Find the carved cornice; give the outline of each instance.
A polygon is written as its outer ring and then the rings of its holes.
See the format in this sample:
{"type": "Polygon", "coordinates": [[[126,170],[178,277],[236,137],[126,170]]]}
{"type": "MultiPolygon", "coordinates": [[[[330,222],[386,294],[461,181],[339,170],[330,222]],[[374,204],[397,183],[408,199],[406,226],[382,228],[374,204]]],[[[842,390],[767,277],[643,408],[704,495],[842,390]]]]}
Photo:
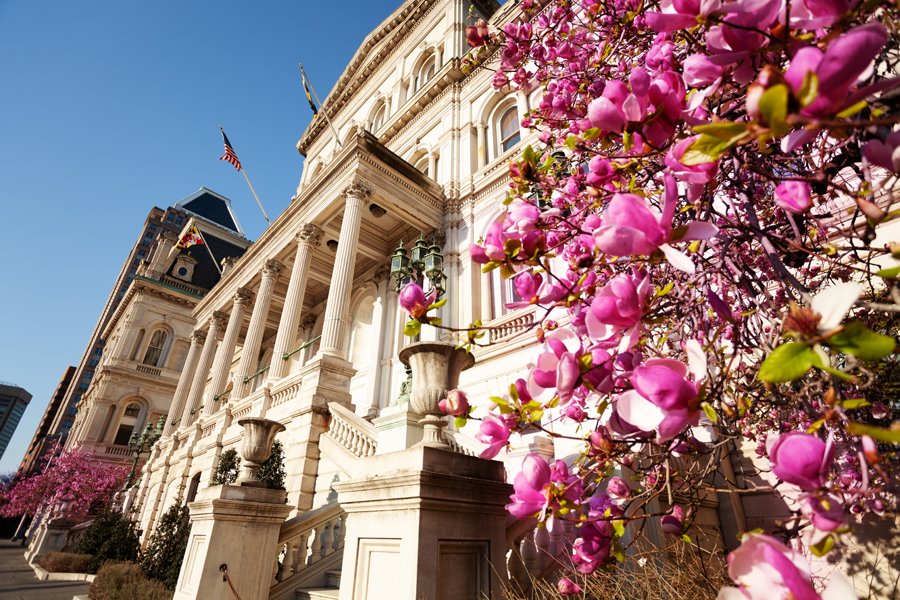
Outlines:
{"type": "Polygon", "coordinates": [[[200,330],[194,330],[191,336],[191,341],[192,345],[196,344],[197,345],[201,345],[205,342],[207,335],[206,331],[200,330]]]}
{"type": "Polygon", "coordinates": [[[275,259],[267,259],[264,263],[261,273],[263,278],[268,278],[277,279],[285,267],[281,262],[275,259]]]}
{"type": "Polygon", "coordinates": [[[387,279],[390,275],[390,265],[386,264],[383,264],[376,269],[373,275],[373,279],[377,284],[387,279]]]}
{"type": "Polygon", "coordinates": [[[247,307],[252,303],[255,295],[252,291],[246,288],[240,287],[234,292],[233,298],[233,305],[247,307]]]}
{"type": "Polygon", "coordinates": [[[301,329],[308,329],[314,326],[317,318],[316,315],[307,315],[303,320],[301,324],[301,329]]]}
{"type": "Polygon", "coordinates": [[[356,178],[348,184],[342,189],[342,195],[345,197],[353,197],[365,201],[370,197],[373,191],[371,185],[366,181],[362,179],[356,178]]]}
{"type": "Polygon", "coordinates": [[[198,302],[191,298],[187,298],[167,290],[161,290],[152,286],[153,281],[136,280],[128,289],[125,297],[119,304],[114,314],[100,336],[103,341],[107,342],[127,308],[135,296],[150,298],[181,307],[190,311],[196,307],[198,302]]]}
{"type": "Polygon", "coordinates": [[[303,224],[295,237],[296,243],[309,244],[314,247],[318,247],[324,232],[321,228],[316,225],[311,223],[303,224]]]}

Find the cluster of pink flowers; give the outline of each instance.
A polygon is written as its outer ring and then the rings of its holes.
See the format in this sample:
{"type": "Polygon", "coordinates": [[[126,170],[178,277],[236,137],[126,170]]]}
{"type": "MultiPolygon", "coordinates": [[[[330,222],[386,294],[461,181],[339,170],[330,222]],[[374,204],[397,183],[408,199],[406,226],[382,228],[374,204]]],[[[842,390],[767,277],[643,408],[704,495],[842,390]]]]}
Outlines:
{"type": "MultiPolygon", "coordinates": [[[[852,276],[874,275],[852,250],[871,243],[876,226],[889,216],[870,196],[892,174],[900,173],[900,132],[889,131],[900,119],[872,108],[873,97],[900,84],[900,77],[888,78],[881,56],[889,40],[885,23],[898,19],[895,6],[832,0],[761,0],[664,0],[650,7],[629,0],[522,3],[526,18],[495,31],[479,20],[465,32],[473,50],[465,64],[493,68],[496,90],[542,88],[541,98],[522,122],[536,131],[538,141],[511,162],[507,210],[469,250],[473,261],[512,280],[518,299],[507,308],[536,310],[538,350],[529,373],[482,420],[477,438],[489,446],[482,456],[493,459],[508,446],[511,433],[559,421],[577,424],[586,444],[577,468],[529,456],[515,480],[509,511],[518,518],[573,518],[582,521],[571,559],[582,574],[613,563],[621,529],[614,524],[637,518],[622,505],[644,508],[654,490],[699,486],[703,480],[672,469],[668,457],[692,458],[712,450],[695,436],[698,427],[715,425],[720,440],[754,439],[777,479],[801,493],[788,535],[823,553],[847,526],[847,514],[881,513],[887,491],[896,485],[896,455],[879,446],[896,438],[888,429],[893,413],[885,404],[864,399],[877,389],[861,387],[856,361],[878,361],[894,352],[894,321],[874,311],[854,309],[860,296],[893,303],[889,290],[846,282],[852,276]],[[617,467],[631,467],[643,489],[632,490],[621,478],[598,484],[617,467]],[[851,231],[839,216],[858,209],[851,231]],[[844,168],[862,174],[862,180],[837,174],[844,168]],[[844,208],[824,210],[841,197],[844,208]]],[[[731,576],[740,588],[723,592],[721,598],[818,597],[803,558],[773,538],[752,533],[731,556],[731,576]],[[755,584],[766,572],[770,585],[755,584]]],[[[658,517],[662,532],[682,536],[695,512],[675,505],[658,517]]],[[[428,299],[413,289],[412,317],[426,323],[428,299]]],[[[445,411],[455,416],[472,414],[468,402],[447,398],[445,411]]],[[[838,598],[846,587],[838,580],[823,597],[838,598]]],[[[469,343],[478,344],[479,323],[464,331],[469,343]]],[[[900,246],[872,250],[900,260],[900,246]]],[[[560,593],[579,593],[577,585],[563,578],[560,593]]],[[[879,273],[892,286],[898,275],[879,273]]]]}

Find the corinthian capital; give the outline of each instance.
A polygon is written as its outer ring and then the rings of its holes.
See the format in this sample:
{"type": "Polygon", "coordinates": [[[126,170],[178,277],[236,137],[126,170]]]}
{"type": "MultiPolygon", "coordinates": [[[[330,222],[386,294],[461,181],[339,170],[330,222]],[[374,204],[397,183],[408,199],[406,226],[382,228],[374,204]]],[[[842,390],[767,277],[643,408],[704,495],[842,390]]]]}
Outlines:
{"type": "Polygon", "coordinates": [[[235,292],[233,297],[233,301],[235,305],[248,306],[252,301],[254,297],[254,293],[250,290],[246,288],[240,287],[235,292]]]}
{"type": "Polygon", "coordinates": [[[218,329],[223,329],[226,325],[228,321],[228,314],[220,311],[215,311],[210,318],[210,328],[214,327],[218,329]]]}
{"type": "Polygon", "coordinates": [[[372,189],[370,184],[364,180],[360,179],[355,179],[347,185],[346,185],[342,191],[342,195],[346,197],[354,197],[363,200],[367,200],[372,193],[372,189]]]}
{"type": "Polygon", "coordinates": [[[265,261],[264,265],[261,271],[262,276],[277,279],[280,274],[284,269],[284,265],[276,259],[270,259],[265,261]]]}
{"type": "Polygon", "coordinates": [[[311,223],[307,223],[302,226],[296,235],[296,241],[299,243],[309,244],[316,247],[320,245],[320,241],[323,234],[324,233],[322,229],[316,225],[311,223]]]}
{"type": "Polygon", "coordinates": [[[202,345],[205,341],[208,334],[204,331],[200,330],[196,330],[192,333],[191,338],[192,344],[196,343],[198,345],[202,345]]]}

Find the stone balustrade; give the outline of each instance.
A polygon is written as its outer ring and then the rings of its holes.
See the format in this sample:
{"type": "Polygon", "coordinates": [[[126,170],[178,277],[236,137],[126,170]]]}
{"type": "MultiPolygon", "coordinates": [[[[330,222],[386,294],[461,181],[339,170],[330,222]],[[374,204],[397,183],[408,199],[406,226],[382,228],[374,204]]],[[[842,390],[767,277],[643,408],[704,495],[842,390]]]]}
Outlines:
{"type": "Polygon", "coordinates": [[[464,434],[460,431],[444,429],[444,439],[454,452],[476,457],[480,455],[488,446],[464,434]]]}
{"type": "Polygon", "coordinates": [[[331,437],[345,448],[358,457],[374,456],[377,446],[378,432],[371,424],[337,403],[329,403],[328,407],[331,413],[332,417],[328,432],[331,437]]]}
{"type": "Polygon", "coordinates": [[[328,564],[339,558],[344,544],[346,514],[339,504],[333,503],[318,509],[306,512],[285,521],[281,529],[277,544],[278,556],[273,568],[272,597],[278,597],[282,588],[292,594],[295,588],[308,578],[320,574],[317,564],[338,552],[328,564]]]}
{"type": "Polygon", "coordinates": [[[507,569],[510,587],[524,595],[530,594],[535,580],[551,578],[556,570],[563,566],[571,566],[570,558],[572,543],[577,536],[574,522],[556,520],[551,528],[547,526],[540,528],[535,526],[536,522],[532,520],[527,522],[515,521],[507,528],[507,537],[509,544],[507,556],[507,569]]]}
{"type": "Polygon", "coordinates": [[[523,314],[515,312],[506,316],[496,319],[488,324],[492,329],[489,330],[489,337],[491,344],[510,337],[529,329],[534,324],[534,312],[528,312],[523,314]]]}

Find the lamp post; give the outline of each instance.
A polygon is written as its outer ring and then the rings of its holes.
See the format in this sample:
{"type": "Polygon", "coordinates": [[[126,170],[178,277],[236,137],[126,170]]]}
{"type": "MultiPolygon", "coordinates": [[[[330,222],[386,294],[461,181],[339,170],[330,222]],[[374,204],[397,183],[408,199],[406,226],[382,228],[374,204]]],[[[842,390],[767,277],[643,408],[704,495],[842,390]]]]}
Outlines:
{"type": "Polygon", "coordinates": [[[132,434],[129,440],[128,446],[134,454],[134,458],[132,466],[125,483],[123,490],[128,490],[133,486],[132,481],[140,455],[145,452],[149,452],[153,445],[158,441],[161,436],[165,420],[165,416],[161,416],[158,422],[155,430],[151,430],[151,423],[148,423],[138,438],[136,432],[132,434]]]}
{"type": "MultiPolygon", "coordinates": [[[[433,242],[429,247],[422,233],[409,253],[404,249],[402,240],[390,261],[390,276],[394,279],[396,292],[400,292],[407,280],[422,282],[426,278],[430,281],[439,298],[446,293],[446,276],[443,272],[443,256],[437,243],[433,242]]],[[[399,397],[391,402],[391,406],[409,402],[412,385],[412,371],[408,364],[406,368],[407,378],[401,385],[399,397]]]]}

